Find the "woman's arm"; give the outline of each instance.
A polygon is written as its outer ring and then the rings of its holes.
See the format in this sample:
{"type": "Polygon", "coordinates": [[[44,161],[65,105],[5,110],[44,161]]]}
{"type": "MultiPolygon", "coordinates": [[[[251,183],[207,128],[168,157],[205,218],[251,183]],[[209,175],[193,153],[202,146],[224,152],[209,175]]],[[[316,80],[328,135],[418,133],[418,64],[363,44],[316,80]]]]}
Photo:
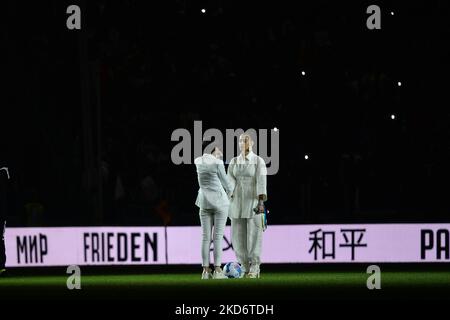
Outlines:
{"type": "Polygon", "coordinates": [[[265,162],[261,157],[258,157],[258,161],[256,173],[256,190],[258,197],[259,201],[266,201],[267,199],[267,170],[265,162]]]}
{"type": "Polygon", "coordinates": [[[235,164],[235,158],[233,158],[230,162],[227,173],[230,190],[229,196],[232,197],[236,184],[236,178],[234,175],[233,171],[235,164]]]}
{"type": "Polygon", "coordinates": [[[264,208],[264,203],[267,199],[267,170],[265,162],[262,158],[258,157],[258,161],[256,173],[256,189],[258,197],[258,209],[259,213],[264,213],[265,207],[264,208]]]}
{"type": "Polygon", "coordinates": [[[223,161],[219,160],[218,165],[218,176],[221,183],[227,195],[231,194],[232,191],[230,182],[225,171],[224,165],[223,161]]]}

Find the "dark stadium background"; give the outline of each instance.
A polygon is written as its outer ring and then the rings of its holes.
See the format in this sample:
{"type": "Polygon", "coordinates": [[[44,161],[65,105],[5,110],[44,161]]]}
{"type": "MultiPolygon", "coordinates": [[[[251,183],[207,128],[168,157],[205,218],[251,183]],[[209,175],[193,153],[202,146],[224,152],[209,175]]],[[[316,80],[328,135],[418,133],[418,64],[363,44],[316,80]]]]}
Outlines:
{"type": "Polygon", "coordinates": [[[12,177],[9,198],[8,226],[151,225],[199,225],[197,209],[194,205],[197,189],[195,169],[192,165],[174,166],[170,160],[172,130],[179,128],[193,129],[194,120],[203,120],[203,128],[280,128],[280,171],[268,179],[270,224],[381,222],[450,222],[449,208],[450,118],[448,91],[450,25],[448,21],[449,1],[377,2],[382,12],[382,30],[368,30],[366,8],[373,2],[321,1],[301,1],[293,5],[276,2],[218,1],[53,1],[28,2],[8,1],[2,4],[2,77],[0,167],[6,162],[12,177]],[[82,31],[66,29],[66,10],[69,4],[82,5],[82,31]]]}

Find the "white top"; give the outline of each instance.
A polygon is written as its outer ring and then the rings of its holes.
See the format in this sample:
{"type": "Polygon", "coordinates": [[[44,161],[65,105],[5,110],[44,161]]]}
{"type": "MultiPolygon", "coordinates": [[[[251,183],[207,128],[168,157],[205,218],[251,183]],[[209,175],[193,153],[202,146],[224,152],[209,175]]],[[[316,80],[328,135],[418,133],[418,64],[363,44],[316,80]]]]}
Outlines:
{"type": "Polygon", "coordinates": [[[267,201],[267,170],[265,162],[262,158],[250,151],[245,158],[242,154],[232,159],[228,168],[228,177],[231,184],[232,196],[230,204],[229,213],[229,218],[252,218],[256,215],[253,209],[257,207],[259,195],[263,195],[263,200],[267,201]]]}
{"type": "Polygon", "coordinates": [[[226,174],[224,164],[222,160],[218,159],[211,154],[204,154],[203,156],[199,157],[194,160],[196,167],[198,177],[199,189],[197,198],[195,204],[202,209],[223,210],[223,207],[229,205],[228,194],[232,191],[226,174]]]}

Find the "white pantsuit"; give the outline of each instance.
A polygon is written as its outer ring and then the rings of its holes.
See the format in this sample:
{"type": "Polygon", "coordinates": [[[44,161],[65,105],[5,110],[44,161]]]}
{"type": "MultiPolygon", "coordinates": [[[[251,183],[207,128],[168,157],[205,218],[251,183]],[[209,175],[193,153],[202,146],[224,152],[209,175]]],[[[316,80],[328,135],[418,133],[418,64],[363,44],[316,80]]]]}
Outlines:
{"type": "Polygon", "coordinates": [[[202,266],[207,268],[210,264],[210,246],[212,234],[212,229],[214,226],[214,234],[213,238],[214,250],[214,266],[221,266],[222,246],[224,229],[226,224],[228,214],[229,202],[228,196],[231,192],[231,188],[225,170],[224,163],[210,154],[205,154],[201,157],[196,158],[194,162],[196,166],[199,186],[200,187],[195,204],[200,208],[199,215],[202,227],[202,240],[201,244],[202,266]]]}
{"type": "Polygon", "coordinates": [[[220,210],[214,210],[200,209],[199,214],[201,223],[202,231],[202,241],[201,246],[202,266],[207,268],[210,264],[210,247],[211,239],[213,240],[214,254],[214,266],[221,266],[222,248],[224,230],[226,223],[228,215],[228,205],[220,210]],[[214,232],[212,235],[213,229],[214,226],[214,232]]]}
{"type": "Polygon", "coordinates": [[[228,170],[228,177],[231,185],[232,195],[229,211],[229,215],[231,222],[232,243],[238,262],[242,265],[246,272],[251,272],[255,273],[259,272],[263,228],[261,216],[255,214],[254,209],[258,204],[259,195],[263,195],[263,201],[267,200],[267,171],[265,161],[260,157],[250,151],[245,157],[241,155],[231,160],[228,170]]]}

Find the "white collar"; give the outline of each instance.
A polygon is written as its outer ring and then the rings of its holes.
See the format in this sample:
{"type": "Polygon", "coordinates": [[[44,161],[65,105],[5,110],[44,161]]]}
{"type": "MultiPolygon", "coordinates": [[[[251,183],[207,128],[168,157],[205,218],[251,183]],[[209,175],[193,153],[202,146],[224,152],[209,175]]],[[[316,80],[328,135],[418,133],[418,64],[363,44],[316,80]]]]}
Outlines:
{"type": "Polygon", "coordinates": [[[201,157],[196,158],[194,161],[195,164],[212,164],[216,162],[217,160],[217,158],[211,154],[204,153],[201,157]]]}
{"type": "Polygon", "coordinates": [[[217,158],[211,154],[207,153],[205,153],[204,152],[203,157],[211,157],[215,159],[217,158]]]}
{"type": "Polygon", "coordinates": [[[239,160],[243,162],[246,160],[250,161],[251,162],[255,156],[255,155],[251,149],[245,158],[242,152],[241,152],[239,156],[239,160]]]}

